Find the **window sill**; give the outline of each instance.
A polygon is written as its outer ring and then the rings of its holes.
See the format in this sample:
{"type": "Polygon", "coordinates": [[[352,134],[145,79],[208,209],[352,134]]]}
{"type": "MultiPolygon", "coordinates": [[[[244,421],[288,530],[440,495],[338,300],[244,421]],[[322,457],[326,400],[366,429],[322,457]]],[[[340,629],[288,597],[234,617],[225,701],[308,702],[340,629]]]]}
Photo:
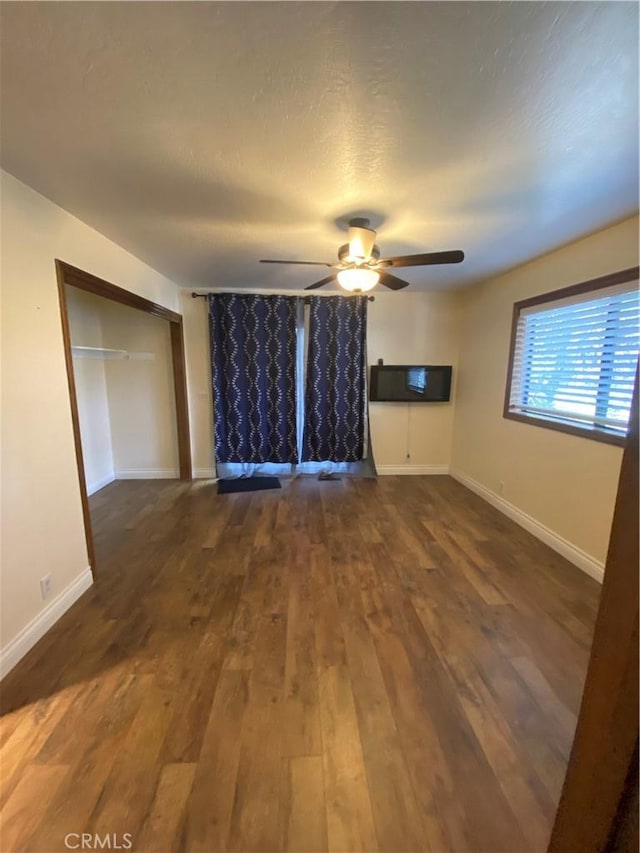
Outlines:
{"type": "Polygon", "coordinates": [[[548,418],[540,415],[531,415],[507,410],[503,412],[504,418],[535,426],[553,430],[612,445],[624,447],[626,443],[626,436],[619,433],[601,428],[548,418]]]}

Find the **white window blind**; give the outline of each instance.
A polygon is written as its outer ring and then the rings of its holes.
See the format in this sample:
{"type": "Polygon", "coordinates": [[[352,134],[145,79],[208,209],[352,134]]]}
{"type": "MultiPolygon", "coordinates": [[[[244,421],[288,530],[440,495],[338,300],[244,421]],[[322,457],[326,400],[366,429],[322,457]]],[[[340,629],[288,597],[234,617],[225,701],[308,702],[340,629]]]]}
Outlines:
{"type": "Polygon", "coordinates": [[[509,410],[512,411],[626,434],[629,418],[632,394],[640,344],[640,301],[636,283],[592,292],[579,297],[536,306],[521,311],[517,323],[509,410]]]}

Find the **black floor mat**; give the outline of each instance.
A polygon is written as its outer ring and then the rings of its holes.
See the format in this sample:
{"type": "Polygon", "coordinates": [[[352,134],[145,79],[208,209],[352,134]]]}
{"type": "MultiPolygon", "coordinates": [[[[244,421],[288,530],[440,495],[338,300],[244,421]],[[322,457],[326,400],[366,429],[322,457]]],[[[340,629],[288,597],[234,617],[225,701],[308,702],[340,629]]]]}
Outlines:
{"type": "Polygon", "coordinates": [[[255,477],[244,477],[220,480],[218,483],[218,494],[223,494],[263,490],[276,489],[282,488],[278,477],[257,476],[255,477]]]}

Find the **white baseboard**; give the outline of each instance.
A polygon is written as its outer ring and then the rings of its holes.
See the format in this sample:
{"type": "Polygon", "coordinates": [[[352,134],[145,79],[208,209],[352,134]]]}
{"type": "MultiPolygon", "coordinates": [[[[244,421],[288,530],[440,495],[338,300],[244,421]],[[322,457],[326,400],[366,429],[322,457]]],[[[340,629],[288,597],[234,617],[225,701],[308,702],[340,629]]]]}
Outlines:
{"type": "Polygon", "coordinates": [[[27,653],[93,583],[91,568],[86,568],[79,576],[60,593],[3,648],[0,651],[0,678],[4,677],[27,653]]]}
{"type": "Polygon", "coordinates": [[[449,473],[449,465],[413,465],[407,464],[398,466],[388,465],[376,465],[377,474],[382,476],[391,475],[445,475],[449,473]]]}
{"type": "Polygon", "coordinates": [[[579,568],[598,582],[602,583],[604,575],[604,564],[598,561],[590,555],[497,494],[460,471],[452,468],[449,475],[468,488],[579,568]]]}
{"type": "Polygon", "coordinates": [[[112,473],[98,480],[91,483],[87,483],[87,494],[90,496],[111,483],[115,481],[116,477],[115,473],[112,473]]]}
{"type": "Polygon", "coordinates": [[[217,471],[213,468],[194,468],[193,471],[193,477],[196,479],[211,479],[218,480],[217,471]]]}
{"type": "Polygon", "coordinates": [[[115,479],[178,479],[180,475],[178,469],[150,468],[133,468],[129,469],[120,469],[115,471],[115,479]]]}
{"type": "MultiPolygon", "coordinates": [[[[180,475],[178,470],[174,469],[120,469],[115,472],[114,479],[179,479],[180,475]]],[[[212,468],[197,468],[192,471],[194,479],[218,479],[216,470],[212,468]]]]}

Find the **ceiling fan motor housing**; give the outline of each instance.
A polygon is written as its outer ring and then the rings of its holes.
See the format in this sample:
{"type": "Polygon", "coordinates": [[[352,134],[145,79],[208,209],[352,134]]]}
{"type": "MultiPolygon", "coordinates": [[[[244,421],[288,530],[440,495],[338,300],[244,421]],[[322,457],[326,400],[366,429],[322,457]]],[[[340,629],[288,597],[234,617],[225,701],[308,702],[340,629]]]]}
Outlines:
{"type": "Polygon", "coordinates": [[[374,229],[369,228],[370,220],[363,218],[352,218],[349,223],[348,237],[349,241],[349,261],[356,263],[363,263],[367,261],[371,258],[375,242],[376,233],[374,229]]]}
{"type": "MultiPolygon", "coordinates": [[[[355,260],[351,254],[351,244],[348,243],[341,246],[338,251],[338,258],[341,262],[345,260],[355,262],[355,260]]],[[[377,244],[374,244],[371,249],[368,258],[362,260],[371,260],[375,261],[379,259],[380,255],[380,250],[377,244]]]]}

